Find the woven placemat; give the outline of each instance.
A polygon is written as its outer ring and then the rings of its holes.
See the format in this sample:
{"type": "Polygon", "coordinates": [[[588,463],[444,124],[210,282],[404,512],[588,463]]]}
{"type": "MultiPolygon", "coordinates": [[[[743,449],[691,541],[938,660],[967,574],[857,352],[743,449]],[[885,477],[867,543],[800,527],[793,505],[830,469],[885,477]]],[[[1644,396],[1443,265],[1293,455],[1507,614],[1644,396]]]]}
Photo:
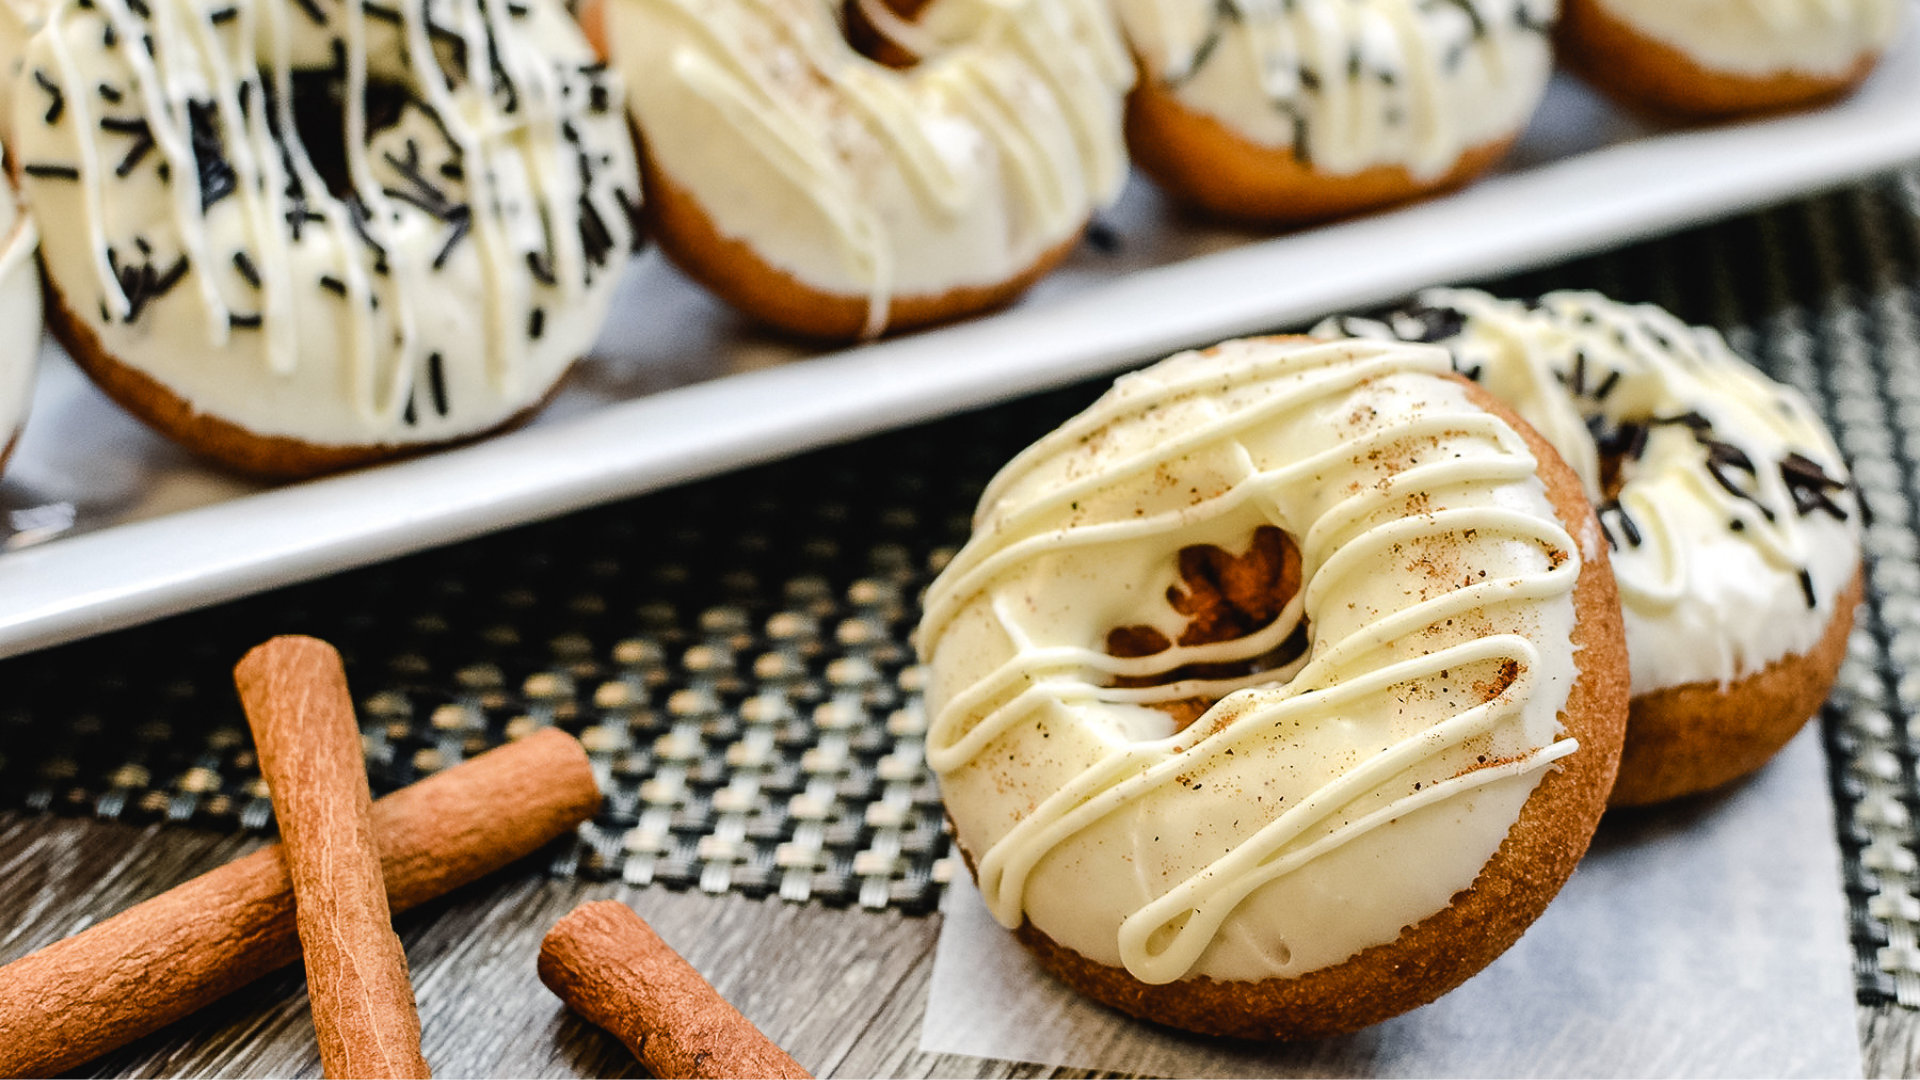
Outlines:
{"type": "MultiPolygon", "coordinates": [[[[1013,453],[1094,399],[1105,379],[628,501],[0,663],[0,806],[227,830],[270,828],[271,813],[231,686],[231,666],[247,648],[277,633],[307,633],[334,641],[347,660],[377,790],[388,790],[544,725],[564,727],[587,745],[607,796],[601,814],[552,853],[552,873],[809,902],[931,912],[955,866],[922,745],[926,725],[909,641],[921,589],[966,535],[968,516],[984,483],[1013,453]]],[[[1736,348],[1819,403],[1850,456],[1868,508],[1869,594],[1836,695],[1822,714],[1845,861],[1860,1000],[1920,1006],[1920,898],[1915,897],[1915,745],[1920,732],[1920,573],[1914,504],[1920,454],[1920,167],[1822,196],[1482,286],[1509,296],[1575,286],[1665,305],[1686,319],[1721,327],[1736,348]]]]}

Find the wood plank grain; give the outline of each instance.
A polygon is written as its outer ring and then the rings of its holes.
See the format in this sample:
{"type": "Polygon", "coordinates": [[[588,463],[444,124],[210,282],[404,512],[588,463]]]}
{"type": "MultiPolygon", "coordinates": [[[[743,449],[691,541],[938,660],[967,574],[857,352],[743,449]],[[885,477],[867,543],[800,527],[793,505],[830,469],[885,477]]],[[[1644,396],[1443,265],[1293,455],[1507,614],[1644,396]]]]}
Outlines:
{"type": "MultiPolygon", "coordinates": [[[[917,1048],[940,918],[884,913],[549,878],[538,856],[399,917],[395,922],[412,964],[426,1051],[444,1076],[609,1077],[645,1076],[639,1064],[617,1040],[575,1016],[538,982],[534,967],[540,939],[553,922],[584,900],[614,898],[633,906],[737,1007],[818,1076],[867,1076],[1004,1078],[1108,1075],[951,1055],[923,1055],[917,1048]]],[[[137,827],[56,816],[0,812],[0,962],[13,959],[254,848],[265,842],[176,827],[137,827]]],[[[319,1061],[303,981],[296,966],[278,973],[223,1002],[94,1062],[80,1076],[319,1076],[319,1061]]],[[[1920,1013],[1884,1005],[1859,1010],[1868,1077],[1920,1075],[1920,1013]]]]}

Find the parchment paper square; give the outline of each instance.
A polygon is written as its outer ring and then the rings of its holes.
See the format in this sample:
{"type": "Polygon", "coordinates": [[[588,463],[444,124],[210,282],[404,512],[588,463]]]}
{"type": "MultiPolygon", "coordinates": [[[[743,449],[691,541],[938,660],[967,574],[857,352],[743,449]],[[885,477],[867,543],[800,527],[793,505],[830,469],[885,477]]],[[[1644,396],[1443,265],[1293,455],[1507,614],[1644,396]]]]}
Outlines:
{"type": "Polygon", "coordinates": [[[1440,1001],[1349,1037],[1307,1044],[1267,1045],[1199,1038],[1145,1024],[1080,998],[1047,975],[991,917],[970,881],[957,882],[947,895],[921,1046],[923,1051],[1170,1076],[1625,1076],[1836,1077],[1861,1075],[1845,903],[1822,751],[1811,725],[1761,773],[1733,789],[1666,808],[1608,815],[1586,860],[1541,920],[1497,963],[1440,1001]]]}

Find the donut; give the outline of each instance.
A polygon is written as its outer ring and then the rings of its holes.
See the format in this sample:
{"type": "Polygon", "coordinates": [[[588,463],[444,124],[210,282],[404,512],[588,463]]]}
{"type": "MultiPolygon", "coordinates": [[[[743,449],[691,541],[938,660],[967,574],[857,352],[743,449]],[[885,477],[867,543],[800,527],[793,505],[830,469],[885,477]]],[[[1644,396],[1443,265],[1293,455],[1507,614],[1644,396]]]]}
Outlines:
{"type": "Polygon", "coordinates": [[[1557,12],[1555,0],[1115,0],[1125,34],[1140,64],[1140,80],[1127,105],[1127,137],[1134,161],[1174,198],[1215,217],[1257,226],[1306,223],[1400,202],[1463,183],[1492,165],[1523,130],[1545,90],[1553,61],[1547,32],[1557,12]]]}
{"type": "Polygon", "coordinates": [[[0,182],[0,271],[0,470],[4,468],[16,444],[31,401],[41,347],[43,327],[43,298],[37,259],[38,233],[34,223],[22,210],[11,186],[0,182]]]}
{"type": "Polygon", "coordinates": [[[55,0],[28,44],[13,100],[18,169],[35,219],[68,224],[44,231],[50,325],[83,368],[112,396],[160,431],[232,468],[268,477],[303,477],[475,437],[531,414],[595,338],[631,246],[638,177],[619,87],[558,0],[298,0],[287,4],[242,0],[55,0]]]}
{"type": "Polygon", "coordinates": [[[1415,306],[1381,320],[1340,318],[1315,331],[1435,342],[1451,350],[1457,366],[1533,424],[1577,471],[1605,531],[1624,611],[1633,700],[1614,806],[1647,805],[1723,786],[1761,767],[1818,710],[1835,680],[1862,591],[1861,510],[1844,459],[1811,406],[1794,389],[1771,381],[1736,355],[1715,330],[1690,326],[1654,306],[1620,304],[1590,292],[1551,292],[1530,305],[1469,290],[1437,289],[1421,293],[1415,306]]]}
{"type": "Polygon", "coordinates": [[[612,63],[624,79],[640,140],[648,233],[677,265],[725,300],[764,323],[809,338],[850,341],[954,319],[1008,303],[1071,251],[1093,212],[1117,199],[1127,172],[1121,124],[1123,94],[1133,74],[1104,0],[936,0],[916,14],[914,37],[928,53],[908,70],[895,70],[853,50],[827,0],[606,0],[582,18],[603,24],[612,63]]]}
{"type": "Polygon", "coordinates": [[[1627,106],[1684,119],[1714,119],[1808,107],[1842,96],[1865,76],[1895,35],[1905,0],[1567,0],[1556,35],[1561,57],[1587,81],[1627,106]]]}
{"type": "Polygon", "coordinates": [[[1403,343],[1264,337],[1181,354],[1120,380],[1093,406],[1013,459],[985,490],[969,539],[929,587],[916,641],[927,670],[927,760],[937,774],[956,840],[993,914],[1060,978],[1089,996],[1144,1019],[1202,1033],[1261,1039],[1317,1037],[1357,1029],[1437,998],[1504,952],[1547,905],[1588,845],[1612,784],[1625,718],[1627,666],[1604,541],[1577,480],[1547,445],[1484,392],[1450,375],[1444,350],[1403,343]]]}

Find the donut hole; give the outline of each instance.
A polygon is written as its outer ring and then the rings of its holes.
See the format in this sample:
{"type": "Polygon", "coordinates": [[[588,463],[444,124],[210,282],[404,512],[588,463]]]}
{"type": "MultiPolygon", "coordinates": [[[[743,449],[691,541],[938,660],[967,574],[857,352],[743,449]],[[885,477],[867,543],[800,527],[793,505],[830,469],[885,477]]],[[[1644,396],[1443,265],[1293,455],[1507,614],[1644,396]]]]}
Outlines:
{"type": "MultiPolygon", "coordinates": [[[[314,168],[334,198],[345,200],[356,193],[348,164],[346,81],[339,72],[331,71],[294,71],[291,80],[293,90],[292,111],[297,135],[314,168]]],[[[414,98],[403,86],[371,77],[366,84],[365,98],[366,133],[369,143],[379,134],[398,125],[414,98]]]]}
{"type": "Polygon", "coordinates": [[[845,0],[842,6],[842,25],[845,38],[855,52],[884,66],[898,70],[907,70],[917,65],[935,47],[925,34],[918,31],[915,22],[932,0],[845,0]]]}
{"type": "MultiPolygon", "coordinates": [[[[1187,622],[1175,639],[1153,625],[1135,624],[1111,628],[1106,637],[1106,653],[1119,658],[1133,659],[1159,655],[1179,646],[1210,645],[1245,639],[1271,626],[1302,587],[1302,561],[1297,543],[1279,527],[1265,524],[1255,529],[1244,552],[1236,554],[1213,544],[1190,545],[1177,551],[1176,562],[1180,583],[1167,588],[1165,602],[1187,622]]],[[[1286,666],[1305,654],[1312,639],[1304,617],[1278,645],[1240,659],[1179,664],[1148,675],[1116,675],[1109,685],[1122,688],[1146,688],[1188,681],[1238,680],[1286,666]]],[[[1183,729],[1211,707],[1215,699],[1194,697],[1155,704],[1183,729]]]]}

